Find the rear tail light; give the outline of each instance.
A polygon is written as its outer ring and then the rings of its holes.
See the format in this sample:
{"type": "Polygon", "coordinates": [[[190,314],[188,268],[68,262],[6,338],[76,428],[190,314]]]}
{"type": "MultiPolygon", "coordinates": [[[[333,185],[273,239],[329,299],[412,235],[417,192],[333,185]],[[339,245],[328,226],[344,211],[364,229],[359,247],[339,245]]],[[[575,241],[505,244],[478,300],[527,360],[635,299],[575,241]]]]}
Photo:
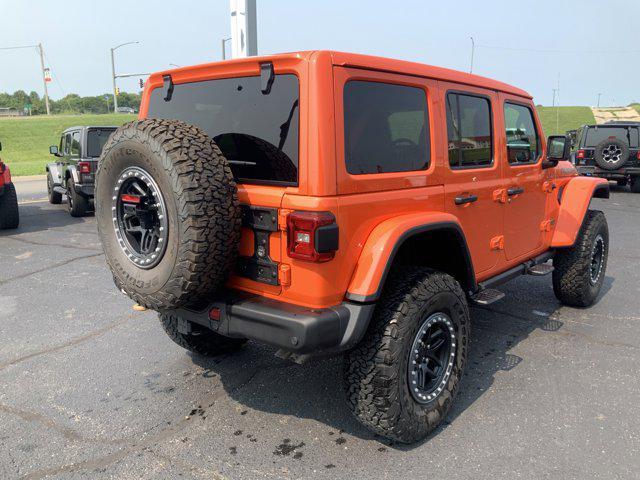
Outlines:
{"type": "Polygon", "coordinates": [[[585,157],[585,150],[581,149],[577,151],[576,159],[584,159],[585,157]]]}
{"type": "Polygon", "coordinates": [[[80,162],[79,161],[78,166],[80,170],[80,173],[85,174],[91,173],[91,167],[89,162],[80,162]]]}
{"type": "Polygon", "coordinates": [[[338,228],[334,215],[329,212],[293,212],[287,216],[288,254],[291,258],[316,262],[325,262],[332,259],[338,249],[338,228]]]}
{"type": "Polygon", "coordinates": [[[636,155],[636,157],[639,161],[640,159],[640,150],[639,150],[636,155]]]}
{"type": "Polygon", "coordinates": [[[5,165],[1,160],[0,162],[0,175],[4,173],[5,169],[5,165]]]}

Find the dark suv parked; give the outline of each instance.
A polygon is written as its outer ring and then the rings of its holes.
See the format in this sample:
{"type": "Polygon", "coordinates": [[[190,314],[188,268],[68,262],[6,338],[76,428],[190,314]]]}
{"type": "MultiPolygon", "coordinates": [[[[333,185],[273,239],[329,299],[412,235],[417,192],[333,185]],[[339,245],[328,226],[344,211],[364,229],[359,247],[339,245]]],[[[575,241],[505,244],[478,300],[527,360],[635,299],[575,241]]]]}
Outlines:
{"type": "Polygon", "coordinates": [[[580,174],[590,176],[596,176],[617,181],[619,185],[623,186],[630,182],[632,192],[640,193],[640,124],[636,122],[621,122],[617,121],[605,124],[584,126],[576,131],[575,151],[572,156],[573,161],[580,174]]]}
{"type": "Polygon", "coordinates": [[[67,195],[69,212],[74,217],[83,216],[90,208],[93,200],[95,175],[102,150],[107,140],[117,127],[113,126],[79,126],[69,128],[62,133],[59,146],[50,146],[50,153],[56,157],[56,161],[47,165],[47,185],[49,201],[53,204],[60,204],[62,200],[62,195],[67,195]]]}

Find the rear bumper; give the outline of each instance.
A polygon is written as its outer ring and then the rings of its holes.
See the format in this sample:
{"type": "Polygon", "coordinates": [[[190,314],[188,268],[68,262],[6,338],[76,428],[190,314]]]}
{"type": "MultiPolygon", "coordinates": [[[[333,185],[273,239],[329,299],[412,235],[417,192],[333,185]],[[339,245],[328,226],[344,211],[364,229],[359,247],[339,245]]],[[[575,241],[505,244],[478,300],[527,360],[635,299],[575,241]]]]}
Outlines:
{"type": "MultiPolygon", "coordinates": [[[[224,336],[247,338],[292,352],[304,354],[305,353],[335,352],[345,350],[355,345],[363,336],[368,326],[375,304],[363,304],[347,302],[329,308],[312,309],[258,296],[251,296],[235,293],[228,293],[225,298],[212,302],[201,310],[179,309],[166,312],[210,329],[224,336]],[[215,308],[220,310],[219,320],[212,320],[208,313],[215,308]]],[[[189,325],[181,321],[182,328],[189,329],[189,325]]]]}
{"type": "Polygon", "coordinates": [[[93,197],[94,195],[95,188],[94,184],[75,184],[75,192],[88,197],[93,197]]]}
{"type": "Polygon", "coordinates": [[[640,175],[640,167],[623,167],[619,169],[615,170],[605,170],[600,168],[596,166],[584,165],[576,166],[577,171],[581,175],[591,176],[595,176],[603,178],[609,178],[614,179],[621,178],[625,177],[629,175],[640,175]]]}

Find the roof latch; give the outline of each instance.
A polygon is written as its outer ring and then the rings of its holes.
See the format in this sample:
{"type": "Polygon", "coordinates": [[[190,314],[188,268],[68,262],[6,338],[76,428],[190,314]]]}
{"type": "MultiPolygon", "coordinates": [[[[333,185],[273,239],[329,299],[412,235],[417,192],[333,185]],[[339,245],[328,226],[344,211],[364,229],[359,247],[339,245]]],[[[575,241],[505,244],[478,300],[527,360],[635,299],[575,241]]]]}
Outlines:
{"type": "Polygon", "coordinates": [[[171,75],[164,75],[163,78],[163,87],[164,101],[168,102],[169,101],[171,100],[174,86],[171,75]]]}
{"type": "Polygon", "coordinates": [[[261,88],[261,92],[265,95],[269,95],[273,83],[275,78],[274,68],[272,63],[269,62],[260,64],[261,88]]]}

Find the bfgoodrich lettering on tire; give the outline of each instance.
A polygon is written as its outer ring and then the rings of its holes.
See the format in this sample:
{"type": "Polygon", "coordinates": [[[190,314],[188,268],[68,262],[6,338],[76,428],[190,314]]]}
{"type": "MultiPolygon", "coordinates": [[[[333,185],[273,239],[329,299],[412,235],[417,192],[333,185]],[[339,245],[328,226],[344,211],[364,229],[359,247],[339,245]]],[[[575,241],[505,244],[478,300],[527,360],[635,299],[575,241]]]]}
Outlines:
{"type": "Polygon", "coordinates": [[[570,248],[558,250],[554,257],[553,287],[557,298],[564,304],[577,307],[588,307],[594,303],[601,289],[604,280],[607,262],[609,243],[609,233],[605,216],[602,211],[588,210],[574,245],[570,248]]]}
{"type": "Polygon", "coordinates": [[[470,325],[466,298],[458,283],[449,275],[429,269],[409,267],[394,273],[389,279],[366,336],[359,345],[346,355],[344,373],[349,404],[356,417],[369,429],[385,437],[405,443],[411,443],[424,438],[442,422],[450,408],[466,363],[470,325]]]}
{"type": "Polygon", "coordinates": [[[241,217],[236,186],[228,163],[213,140],[197,127],[175,120],[161,120],[149,119],[125,124],[112,134],[104,148],[97,175],[96,190],[96,213],[98,229],[108,263],[117,285],[139,304],[158,310],[170,309],[194,303],[211,294],[221,286],[235,260],[239,241],[241,217]]]}

